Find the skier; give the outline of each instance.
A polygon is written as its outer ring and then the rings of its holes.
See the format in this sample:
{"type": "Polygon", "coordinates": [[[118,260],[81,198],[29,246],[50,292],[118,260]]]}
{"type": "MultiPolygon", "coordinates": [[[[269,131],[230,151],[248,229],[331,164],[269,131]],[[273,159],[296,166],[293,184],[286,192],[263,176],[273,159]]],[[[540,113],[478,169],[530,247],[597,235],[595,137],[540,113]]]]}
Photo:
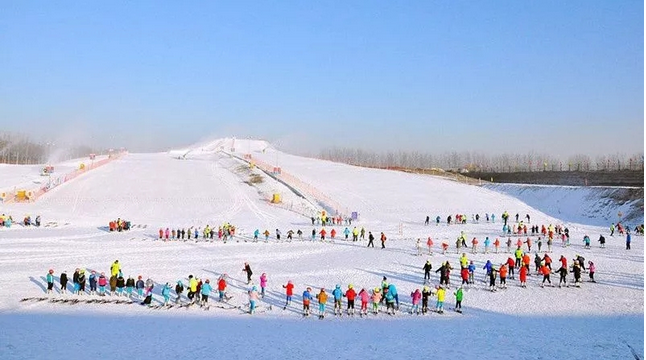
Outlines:
{"type": "Polygon", "coordinates": [[[469,268],[467,267],[463,267],[461,270],[462,285],[467,284],[469,284],[469,275],[470,277],[469,268]]]}
{"type": "Polygon", "coordinates": [[[207,308],[208,310],[208,299],[210,294],[212,290],[209,279],[206,279],[201,288],[201,301],[200,305],[207,308]]]}
{"type": "Polygon", "coordinates": [[[591,261],[588,262],[589,268],[588,267],[589,271],[590,282],[596,282],[594,278],[594,274],[596,270],[596,268],[595,264],[591,261]]]}
{"type": "Polygon", "coordinates": [[[500,265],[499,273],[500,277],[500,287],[504,289],[505,289],[508,287],[506,286],[507,270],[508,272],[507,267],[505,263],[504,263],[500,265]]]}
{"type": "Polygon", "coordinates": [[[253,242],[257,242],[258,240],[258,238],[260,234],[259,229],[255,229],[254,233],[253,234],[253,242]]]}
{"type": "Polygon", "coordinates": [[[218,301],[221,302],[225,301],[227,284],[226,279],[226,274],[224,274],[219,278],[218,283],[218,293],[219,297],[218,301]]]}
{"type": "Polygon", "coordinates": [[[53,293],[54,279],[53,275],[54,271],[53,269],[50,269],[46,275],[47,287],[46,293],[48,294],[53,293]]]}
{"type": "Polygon", "coordinates": [[[330,237],[332,241],[335,239],[336,235],[336,230],[333,228],[330,233],[330,237]]]}
{"type": "Polygon", "coordinates": [[[378,314],[379,304],[382,300],[382,296],[379,288],[377,287],[373,289],[372,296],[372,300],[373,312],[375,315],[378,314]]]}
{"type": "Polygon", "coordinates": [[[111,265],[111,276],[116,276],[118,275],[120,270],[121,270],[120,265],[118,260],[114,260],[116,261],[111,265]]]}
{"type": "Polygon", "coordinates": [[[139,299],[143,299],[145,284],[143,280],[141,275],[139,275],[135,287],[137,290],[138,295],[139,299]]]}
{"type": "Polygon", "coordinates": [[[393,297],[396,303],[396,310],[399,310],[399,302],[398,293],[396,287],[393,283],[390,283],[388,287],[388,289],[387,294],[391,294],[393,297]]]}
{"type": "Polygon", "coordinates": [[[98,279],[99,291],[99,295],[101,296],[105,296],[105,288],[107,285],[107,279],[105,275],[106,274],[102,272],[99,277],[98,279]]]}
{"type": "Polygon", "coordinates": [[[632,248],[630,247],[631,241],[631,235],[632,234],[628,233],[626,235],[626,250],[630,250],[632,248]]]}
{"type": "Polygon", "coordinates": [[[302,237],[303,233],[301,229],[298,229],[296,233],[298,237],[298,238],[301,242],[303,239],[302,237]]]}
{"type": "Polygon", "coordinates": [[[258,295],[257,288],[255,285],[248,291],[249,301],[249,312],[250,314],[254,314],[256,310],[256,304],[258,300],[258,295]]]}
{"type": "Polygon", "coordinates": [[[496,238],[494,242],[495,252],[497,255],[499,251],[500,242],[498,238],[496,238]]]}
{"type": "Polygon", "coordinates": [[[374,238],[374,237],[371,232],[369,232],[368,237],[369,241],[367,247],[373,247],[374,249],[374,242],[373,244],[374,238]]]}
{"type": "Polygon", "coordinates": [[[485,254],[488,254],[489,252],[490,240],[488,236],[487,236],[484,241],[485,249],[485,254]]]}
{"type": "Polygon", "coordinates": [[[79,271],[78,282],[78,294],[80,295],[84,295],[85,293],[86,278],[85,277],[85,271],[86,270],[82,269],[79,271]]]}
{"type": "Polygon", "coordinates": [[[127,296],[130,297],[132,296],[132,293],[135,286],[135,282],[133,278],[130,275],[126,281],[126,288],[127,296]]]}
{"type": "Polygon", "coordinates": [[[96,271],[92,271],[89,277],[90,291],[90,295],[94,295],[96,294],[97,286],[97,280],[96,271]]]}
{"type": "Polygon", "coordinates": [[[125,286],[125,280],[122,273],[120,272],[119,272],[116,283],[117,289],[117,296],[122,296],[123,294],[123,290],[125,286]]]}
{"type": "Polygon", "coordinates": [[[360,238],[361,240],[365,240],[365,228],[362,227],[360,231],[360,238]]]}
{"type": "Polygon", "coordinates": [[[456,312],[462,313],[462,308],[461,304],[463,299],[463,289],[460,285],[454,294],[456,298],[456,302],[455,309],[456,312]]]}
{"type": "Polygon", "coordinates": [[[522,260],[523,252],[520,246],[515,250],[515,260],[516,258],[515,266],[516,268],[520,268],[522,265],[522,260]]]}
{"type": "Polygon", "coordinates": [[[110,290],[110,295],[113,296],[114,296],[116,292],[117,281],[117,277],[116,275],[112,275],[109,280],[110,290]]]}
{"type": "Polygon", "coordinates": [[[583,239],[584,244],[584,248],[589,249],[590,249],[590,239],[588,235],[585,235],[583,239]]]}
{"type": "Polygon", "coordinates": [[[321,242],[324,242],[325,241],[325,237],[327,233],[325,229],[323,228],[319,233],[321,242]]]}
{"type": "Polygon", "coordinates": [[[380,239],[382,247],[380,248],[385,249],[385,243],[387,239],[384,233],[382,232],[381,231],[380,239]]]}
{"type": "Polygon", "coordinates": [[[535,262],[535,270],[536,274],[539,274],[540,269],[542,260],[538,253],[535,253],[534,264],[535,262]]]}
{"type": "Polygon", "coordinates": [[[428,226],[430,222],[430,218],[427,214],[424,225],[427,226],[428,226]]]}
{"type": "Polygon", "coordinates": [[[474,275],[476,268],[476,267],[473,261],[470,261],[470,263],[468,267],[469,277],[469,284],[474,284],[474,275]]]}
{"type": "Polygon", "coordinates": [[[74,294],[78,294],[79,288],[79,281],[78,281],[80,269],[78,268],[76,268],[74,273],[73,274],[73,292],[74,294]]]}
{"type": "Polygon", "coordinates": [[[558,287],[561,288],[563,283],[567,288],[567,277],[568,271],[566,267],[562,266],[556,271],[559,275],[559,283],[558,287]]]}
{"type": "Polygon", "coordinates": [[[444,287],[440,285],[437,289],[437,297],[436,310],[439,314],[443,314],[443,306],[445,298],[445,291],[444,287]]]}
{"type": "Polygon", "coordinates": [[[359,231],[356,226],[355,226],[352,231],[352,241],[354,242],[358,241],[358,237],[359,231]]]}
{"type": "Polygon", "coordinates": [[[511,253],[511,247],[512,241],[510,237],[509,236],[506,242],[507,249],[507,253],[511,253]]]}
{"type": "Polygon", "coordinates": [[[184,286],[181,280],[178,280],[175,287],[175,291],[177,296],[175,300],[175,303],[178,304],[180,303],[181,295],[182,294],[184,290],[184,286]]]}
{"type": "Polygon", "coordinates": [[[169,304],[171,287],[170,283],[167,282],[162,289],[162,291],[161,292],[164,299],[164,303],[163,304],[164,306],[168,306],[169,304]]]}
{"type": "Polygon", "coordinates": [[[342,315],[342,301],[343,293],[339,284],[337,284],[332,292],[332,294],[334,302],[334,315],[342,315]]]}
{"type": "Polygon", "coordinates": [[[267,286],[267,277],[266,273],[262,273],[260,277],[261,297],[263,297],[264,299],[265,294],[265,290],[267,286]]]}
{"type": "Polygon", "coordinates": [[[263,235],[265,236],[265,240],[266,244],[268,242],[268,238],[270,234],[268,230],[266,229],[263,233],[263,235]]]}
{"type": "Polygon", "coordinates": [[[313,299],[311,292],[312,291],[311,287],[307,287],[307,289],[303,292],[302,296],[303,310],[303,316],[309,316],[310,314],[310,304],[313,299]]]}
{"type": "Polygon", "coordinates": [[[514,279],[515,277],[515,262],[513,258],[512,257],[508,257],[506,264],[507,264],[509,273],[509,277],[510,279],[514,279]]]}
{"type": "Polygon", "coordinates": [[[416,242],[417,257],[422,255],[421,243],[421,239],[419,237],[416,242]]]}
{"type": "Polygon", "coordinates": [[[439,225],[441,219],[439,215],[437,216],[436,217],[436,226],[440,226],[439,225]]]}
{"type": "Polygon", "coordinates": [[[143,302],[140,304],[144,305],[148,305],[150,306],[152,302],[153,292],[152,292],[154,285],[154,281],[153,283],[152,279],[148,278],[145,283],[145,298],[143,302]]]}
{"type": "Polygon", "coordinates": [[[551,271],[545,264],[545,262],[542,262],[540,271],[543,276],[543,280],[540,286],[543,287],[546,280],[552,287],[551,279],[550,281],[550,275],[551,271]]]}
{"type": "Polygon", "coordinates": [[[410,313],[413,314],[419,315],[420,313],[419,307],[419,303],[422,297],[422,294],[419,288],[415,290],[415,291],[411,293],[411,297],[412,305],[410,313]]]}
{"type": "Polygon", "coordinates": [[[610,236],[612,237],[614,233],[615,229],[615,225],[611,223],[610,230],[610,236]]]}
{"type": "Polygon", "coordinates": [[[495,286],[496,278],[496,273],[499,271],[492,266],[488,273],[489,277],[489,287],[492,292],[496,291],[496,284],[495,286]]]}
{"type": "Polygon", "coordinates": [[[572,269],[572,271],[574,275],[575,282],[575,286],[580,287],[581,281],[581,273],[582,269],[580,265],[578,260],[575,260],[572,269]]]}
{"type": "Polygon", "coordinates": [[[426,314],[428,311],[428,302],[429,296],[433,295],[429,286],[425,285],[423,288],[422,293],[422,314],[426,314]]]}
{"type": "MultiPolygon", "coordinates": [[[[519,276],[520,284],[521,287],[526,288],[527,285],[526,284],[528,271],[526,267],[522,267],[519,272],[519,276]]],[[[510,267],[511,270],[514,267],[510,267]]]]}
{"type": "Polygon", "coordinates": [[[385,293],[386,309],[386,313],[389,315],[394,315],[395,313],[395,296],[389,291],[385,293]],[[391,312],[392,309],[392,314],[391,312]]]}
{"type": "Polygon", "coordinates": [[[276,236],[276,240],[280,242],[281,240],[281,234],[282,234],[280,230],[278,229],[275,230],[276,236]]]}
{"type": "Polygon", "coordinates": [[[605,237],[602,236],[604,235],[600,235],[599,240],[598,240],[600,244],[601,249],[602,248],[605,248],[605,237]]]}
{"type": "Polygon", "coordinates": [[[427,242],[428,252],[432,257],[433,253],[432,250],[433,242],[431,238],[432,237],[428,237],[427,242]]]}
{"type": "Polygon", "coordinates": [[[243,272],[246,272],[247,276],[247,285],[250,285],[252,281],[252,277],[253,273],[251,269],[249,264],[246,261],[244,264],[243,272]]]}
{"type": "Polygon", "coordinates": [[[360,315],[367,315],[368,307],[368,303],[370,300],[370,295],[366,289],[362,287],[362,289],[358,294],[361,301],[361,304],[360,315]]]}
{"type": "Polygon", "coordinates": [[[292,300],[294,286],[291,280],[289,280],[287,284],[282,286],[282,287],[286,289],[286,302],[283,309],[284,310],[291,304],[291,300],[292,300]]]}
{"type": "Polygon", "coordinates": [[[325,313],[325,308],[327,300],[327,295],[324,288],[321,288],[321,289],[318,295],[317,294],[317,299],[319,303],[319,319],[324,319],[325,313]]]}
{"type": "Polygon", "coordinates": [[[427,260],[424,266],[423,265],[424,275],[424,282],[430,281],[430,272],[432,269],[432,265],[430,260],[427,260]]]}
{"type": "Polygon", "coordinates": [[[65,271],[63,271],[60,276],[59,280],[61,284],[61,294],[65,294],[67,291],[67,272],[65,271]]]}
{"type": "Polygon", "coordinates": [[[347,298],[347,314],[350,315],[354,315],[354,305],[355,299],[357,295],[354,289],[352,284],[348,284],[348,289],[343,296],[347,298]]]}
{"type": "Polygon", "coordinates": [[[542,242],[542,238],[540,237],[539,236],[537,240],[538,252],[541,252],[542,242]]]}

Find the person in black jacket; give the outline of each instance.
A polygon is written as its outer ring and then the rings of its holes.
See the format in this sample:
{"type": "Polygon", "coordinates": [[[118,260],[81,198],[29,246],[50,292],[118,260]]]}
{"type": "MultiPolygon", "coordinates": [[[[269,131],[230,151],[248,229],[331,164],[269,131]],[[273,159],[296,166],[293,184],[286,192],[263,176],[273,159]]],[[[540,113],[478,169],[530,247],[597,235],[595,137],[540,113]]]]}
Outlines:
{"type": "Polygon", "coordinates": [[[79,273],[80,269],[78,268],[77,267],[75,271],[73,274],[73,278],[74,294],[77,294],[79,290],[79,280],[78,282],[79,277],[79,273]]]}
{"type": "Polygon", "coordinates": [[[60,276],[61,292],[63,294],[65,294],[67,289],[67,285],[68,279],[66,272],[67,271],[63,271],[60,276]]]}
{"type": "Polygon", "coordinates": [[[85,292],[86,279],[85,274],[85,270],[80,270],[78,274],[78,293],[79,295],[83,295],[85,292]]]}
{"type": "Polygon", "coordinates": [[[125,286],[125,280],[122,273],[120,271],[119,273],[116,282],[117,290],[117,294],[118,296],[122,296],[123,294],[123,290],[125,286]]]}
{"type": "Polygon", "coordinates": [[[243,272],[246,272],[247,276],[247,283],[248,285],[251,284],[251,280],[253,273],[251,269],[249,264],[246,262],[245,261],[243,272]]]}
{"type": "Polygon", "coordinates": [[[374,245],[373,240],[374,242],[374,237],[370,231],[368,237],[369,241],[367,247],[373,247],[374,249],[374,245]]]}
{"type": "Polygon", "coordinates": [[[132,292],[135,286],[135,282],[133,278],[130,275],[129,277],[126,281],[127,296],[129,297],[132,296],[132,292]]]}
{"type": "Polygon", "coordinates": [[[428,309],[428,300],[430,295],[432,294],[429,286],[425,286],[423,287],[422,296],[422,313],[425,314],[427,313],[428,309]]]}
{"type": "Polygon", "coordinates": [[[430,260],[427,260],[427,261],[423,267],[424,273],[424,281],[430,280],[430,271],[432,270],[432,266],[430,260]]]}
{"type": "Polygon", "coordinates": [[[563,287],[562,286],[561,284],[563,284],[567,286],[566,280],[568,272],[566,267],[561,266],[556,272],[560,275],[559,282],[559,288],[563,287]]]}
{"type": "Polygon", "coordinates": [[[181,296],[184,290],[184,288],[183,284],[181,280],[178,280],[175,289],[175,291],[177,295],[175,302],[177,304],[179,303],[181,296]]]}

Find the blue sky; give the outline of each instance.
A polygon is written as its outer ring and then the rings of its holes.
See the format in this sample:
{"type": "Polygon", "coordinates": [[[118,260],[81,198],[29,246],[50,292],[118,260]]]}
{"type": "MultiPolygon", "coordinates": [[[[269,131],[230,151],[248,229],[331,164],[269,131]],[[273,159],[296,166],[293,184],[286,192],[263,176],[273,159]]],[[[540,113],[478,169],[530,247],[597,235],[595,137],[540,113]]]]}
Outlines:
{"type": "Polygon", "coordinates": [[[203,4],[150,1],[100,3],[92,2],[0,1],[0,127],[44,138],[73,138],[77,141],[127,146],[135,150],[161,150],[219,136],[262,137],[303,152],[333,146],[433,151],[480,151],[490,153],[539,152],[557,155],[643,152],[644,144],[644,2],[629,1],[355,1],[211,2],[203,4]]]}

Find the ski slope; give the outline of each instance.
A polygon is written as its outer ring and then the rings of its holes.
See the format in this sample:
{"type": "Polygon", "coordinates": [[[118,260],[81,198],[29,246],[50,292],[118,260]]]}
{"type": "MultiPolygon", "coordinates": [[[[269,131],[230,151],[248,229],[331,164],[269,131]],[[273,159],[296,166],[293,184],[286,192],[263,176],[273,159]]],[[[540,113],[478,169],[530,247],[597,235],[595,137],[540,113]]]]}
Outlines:
{"type": "MultiPolygon", "coordinates": [[[[633,237],[632,250],[626,252],[623,236],[608,237],[606,228],[566,223],[505,194],[440,178],[356,167],[287,155],[260,141],[221,139],[176,153],[128,155],[58,187],[32,204],[4,204],[0,212],[19,218],[25,213],[42,215],[43,222],[56,221],[57,227],[0,229],[0,326],[14,330],[0,332],[3,359],[74,358],[82,352],[83,357],[114,358],[115,343],[144,358],[223,356],[229,358],[299,358],[310,355],[325,355],[337,358],[366,358],[435,356],[507,358],[521,354],[525,358],[623,359],[632,357],[631,348],[643,359],[644,275],[643,237],[633,237]],[[486,289],[482,267],[488,258],[500,265],[510,254],[468,254],[478,267],[475,286],[465,292],[463,315],[452,312],[454,286],[447,293],[444,315],[409,316],[410,292],[422,286],[424,261],[430,259],[435,270],[447,259],[457,269],[451,272],[451,284],[460,284],[455,238],[464,230],[468,239],[478,237],[482,249],[484,237],[500,237],[501,221],[446,226],[445,219],[448,214],[503,213],[530,214],[534,224],[566,224],[571,231],[572,246],[564,248],[556,240],[552,258],[566,255],[569,264],[577,253],[597,264],[596,283],[584,282],[581,288],[540,288],[538,276],[530,276],[527,289],[519,288],[517,280],[508,280],[509,288],[492,293],[486,289]],[[118,258],[125,276],[152,278],[155,282],[155,304],[160,304],[162,284],[186,281],[189,274],[215,282],[219,275],[228,273],[231,304],[245,307],[247,286],[242,268],[245,261],[251,263],[255,283],[264,271],[270,282],[259,313],[251,316],[238,309],[149,309],[138,305],[20,302],[20,298],[44,296],[46,270],[53,268],[57,279],[64,269],[70,277],[76,267],[109,273],[110,264],[118,258]],[[304,213],[268,203],[264,194],[277,191],[290,201],[305,201],[264,174],[263,183],[253,186],[244,182],[248,175],[244,163],[225,154],[233,148],[236,155],[246,154],[276,165],[361,216],[356,225],[377,234],[383,231],[388,237],[385,249],[366,247],[366,241],[309,241],[311,229],[319,230],[304,213]],[[301,294],[305,287],[333,289],[335,284],[370,289],[378,286],[383,276],[398,286],[402,312],[393,317],[382,314],[365,318],[334,318],[329,300],[326,320],[301,317],[301,294]],[[236,242],[157,241],[159,228],[218,226],[227,221],[241,229],[236,242]],[[107,222],[118,217],[146,226],[120,233],[105,232],[107,222]],[[307,239],[278,243],[274,237],[274,230],[302,229],[307,239]],[[435,240],[434,255],[416,256],[415,239],[431,237],[435,240]],[[284,288],[289,279],[296,284],[293,304],[284,311],[284,288]],[[250,242],[254,229],[271,231],[270,241],[250,242]],[[426,215],[442,217],[441,225],[423,226],[426,215]],[[593,249],[583,249],[582,238],[587,234],[593,239],[593,249]],[[444,240],[452,246],[450,252],[442,256],[438,245],[444,240]],[[596,240],[601,233],[607,236],[607,249],[600,249],[596,240]],[[184,160],[177,160],[177,153],[187,154],[184,160]]],[[[437,284],[440,275],[432,273],[432,283],[437,284]]],[[[331,226],[340,234],[345,226],[331,226]]]]}

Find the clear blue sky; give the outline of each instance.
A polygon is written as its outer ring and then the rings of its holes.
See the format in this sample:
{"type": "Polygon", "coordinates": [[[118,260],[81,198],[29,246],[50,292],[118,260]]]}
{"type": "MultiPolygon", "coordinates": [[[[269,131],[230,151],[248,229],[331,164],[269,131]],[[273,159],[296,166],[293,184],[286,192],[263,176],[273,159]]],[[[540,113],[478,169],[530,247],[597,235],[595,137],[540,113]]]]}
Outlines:
{"type": "Polygon", "coordinates": [[[0,127],[41,137],[83,137],[93,142],[124,145],[136,150],[164,149],[217,136],[262,137],[302,151],[331,146],[439,151],[467,150],[503,153],[535,151],[553,154],[643,152],[644,142],[644,3],[636,0],[609,1],[299,1],[262,2],[220,1],[207,3],[147,1],[125,2],[65,2],[8,0],[0,2],[0,127]]]}

